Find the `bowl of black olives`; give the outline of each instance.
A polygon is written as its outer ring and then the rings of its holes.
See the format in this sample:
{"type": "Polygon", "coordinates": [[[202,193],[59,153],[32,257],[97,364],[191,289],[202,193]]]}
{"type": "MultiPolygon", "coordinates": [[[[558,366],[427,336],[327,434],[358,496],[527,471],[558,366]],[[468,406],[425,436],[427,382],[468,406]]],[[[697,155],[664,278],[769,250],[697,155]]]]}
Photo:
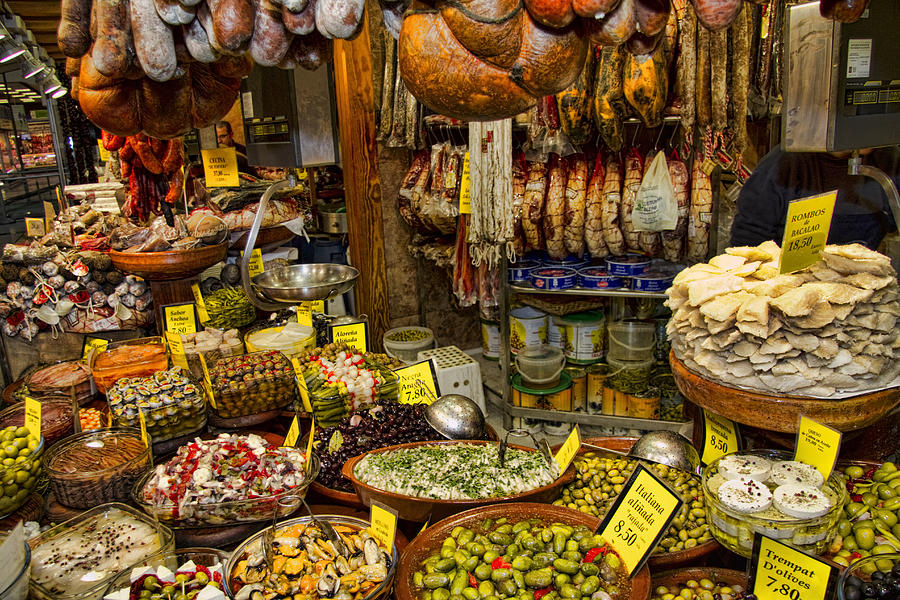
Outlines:
{"type": "Polygon", "coordinates": [[[844,571],[838,585],[838,600],[865,600],[869,599],[888,600],[900,600],[900,553],[873,555],[857,561],[844,571]]]}

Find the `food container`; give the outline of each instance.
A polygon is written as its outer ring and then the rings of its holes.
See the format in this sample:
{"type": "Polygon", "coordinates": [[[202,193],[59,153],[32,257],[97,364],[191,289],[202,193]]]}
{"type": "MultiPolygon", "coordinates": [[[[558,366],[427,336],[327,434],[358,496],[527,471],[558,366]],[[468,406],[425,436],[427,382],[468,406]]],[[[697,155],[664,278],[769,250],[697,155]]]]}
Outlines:
{"type": "MultiPolygon", "coordinates": [[[[720,501],[715,485],[720,463],[728,454],[714,461],[703,470],[702,483],[707,505],[708,520],[711,532],[720,544],[740,555],[750,558],[755,532],[760,533],[812,555],[822,554],[837,533],[836,527],[843,510],[843,505],[847,497],[847,492],[839,472],[835,470],[819,489],[828,497],[832,504],[829,510],[821,516],[810,518],[797,518],[788,516],[775,509],[774,505],[765,511],[751,514],[740,513],[728,507],[720,501]]],[[[739,453],[764,458],[773,461],[793,461],[792,453],[779,450],[747,450],[739,453]]]]}
{"type": "Polygon", "coordinates": [[[499,359],[500,349],[500,328],[498,322],[481,319],[482,349],[482,353],[483,357],[491,360],[495,360],[499,359]]]}
{"type": "Polygon", "coordinates": [[[54,445],[47,451],[44,463],[55,497],[61,504],[74,508],[84,509],[108,502],[128,500],[134,483],[139,478],[152,466],[152,452],[144,443],[139,429],[120,427],[99,430],[77,434],[54,445]]]}
{"type": "Polygon", "coordinates": [[[532,260],[524,260],[512,264],[508,266],[508,282],[530,282],[530,275],[532,270],[541,266],[540,262],[532,260]]]}
{"type": "Polygon", "coordinates": [[[686,421],[683,414],[683,399],[671,373],[661,373],[653,376],[651,380],[651,386],[660,390],[660,419],[664,420],[680,422],[686,421]]]}
{"type": "Polygon", "coordinates": [[[635,418],[648,419],[659,419],[660,415],[660,391],[656,388],[648,387],[646,390],[628,395],[628,416],[635,418]]]}
{"type": "Polygon", "coordinates": [[[45,397],[59,394],[68,398],[75,397],[82,406],[93,398],[93,387],[90,370],[87,365],[80,361],[68,361],[49,365],[39,365],[29,370],[28,374],[24,378],[24,386],[31,397],[41,400],[45,397]]]}
{"type": "Polygon", "coordinates": [[[620,276],[612,275],[604,268],[596,267],[586,267],[578,270],[578,285],[583,288],[592,289],[619,289],[624,287],[625,282],[620,276]]]}
{"type": "Polygon", "coordinates": [[[587,373],[585,369],[580,367],[574,367],[570,366],[563,369],[570,377],[572,381],[572,411],[586,411],[586,401],[587,373]]]}
{"type": "MultiPolygon", "coordinates": [[[[104,596],[125,590],[129,590],[132,583],[132,570],[150,566],[156,573],[161,566],[174,573],[178,573],[178,568],[191,561],[196,565],[208,568],[218,565],[224,575],[224,567],[230,557],[230,553],[214,548],[191,547],[174,550],[166,550],[159,552],[130,565],[115,575],[108,584],[104,596]]],[[[227,594],[227,582],[223,581],[224,590],[227,594]]]]}
{"type": "Polygon", "coordinates": [[[586,369],[587,376],[586,395],[586,407],[588,414],[602,414],[602,404],[604,388],[606,379],[609,372],[609,368],[607,364],[598,363],[590,366],[586,369]]]}
{"type": "Polygon", "coordinates": [[[3,447],[0,451],[4,457],[3,462],[14,461],[6,466],[0,466],[0,481],[3,485],[0,491],[0,517],[4,517],[14,512],[25,503],[29,495],[35,488],[43,472],[42,462],[45,446],[44,438],[40,438],[35,444],[34,439],[23,426],[14,429],[13,438],[8,437],[13,429],[9,426],[3,433],[3,447]],[[21,461],[18,457],[25,457],[21,461]]]}
{"type": "Polygon", "coordinates": [[[636,291],[662,293],[671,286],[674,276],[669,274],[657,271],[651,271],[642,275],[634,276],[631,280],[632,286],[632,290],[636,291]]]}
{"type": "MultiPolygon", "coordinates": [[[[736,594],[740,592],[749,592],[747,572],[715,567],[693,567],[684,569],[675,569],[658,573],[654,569],[651,589],[655,592],[651,599],[659,597],[659,588],[666,588],[669,594],[674,596],[673,600],[685,598],[679,594],[684,590],[690,588],[696,590],[694,594],[701,594],[701,590],[696,588],[695,584],[705,579],[712,582],[715,586],[730,587],[736,594]]],[[[709,590],[711,598],[722,597],[719,591],[721,587],[715,587],[709,590]]]]}
{"type": "Polygon", "coordinates": [[[584,365],[591,364],[600,360],[605,352],[606,322],[603,312],[599,311],[589,311],[581,313],[570,314],[558,319],[558,323],[562,324],[564,333],[563,337],[565,355],[569,362],[584,365]]]}
{"type": "MultiPolygon", "coordinates": [[[[24,558],[22,566],[18,572],[14,574],[12,581],[4,582],[0,583],[0,600],[25,600],[28,596],[29,583],[31,568],[31,549],[27,542],[24,543],[24,558]]],[[[6,534],[0,535],[0,542],[4,541],[6,534]]]]}
{"type": "Polygon", "coordinates": [[[553,290],[562,290],[571,288],[576,285],[578,273],[575,269],[563,267],[542,267],[531,271],[531,282],[533,286],[538,289],[553,290]]]}
{"type": "Polygon", "coordinates": [[[642,392],[648,388],[653,369],[653,360],[649,359],[645,361],[620,361],[609,357],[608,362],[609,372],[604,386],[626,394],[634,394],[642,392]]]}
{"type": "Polygon", "coordinates": [[[160,551],[174,551],[174,534],[170,529],[157,523],[129,506],[119,503],[109,503],[94,508],[49,529],[30,542],[32,549],[31,598],[35,600],[100,600],[109,583],[121,570],[160,551]],[[77,562],[63,564],[60,555],[75,550],[81,559],[77,562]]]}
{"type": "Polygon", "coordinates": [[[315,348],[315,330],[312,326],[302,325],[292,320],[284,324],[272,326],[267,324],[252,330],[244,336],[244,342],[248,353],[273,350],[281,352],[289,358],[293,358],[310,349],[315,348]]]}
{"type": "Polygon", "coordinates": [[[544,344],[548,343],[548,315],[542,311],[526,306],[510,310],[510,350],[514,355],[527,346],[544,344]]]}
{"type": "Polygon", "coordinates": [[[540,389],[553,387],[558,384],[560,375],[565,365],[566,359],[561,349],[545,344],[543,345],[528,345],[515,356],[515,363],[524,383],[531,387],[540,389]]]}
{"type": "Polygon", "coordinates": [[[656,340],[655,323],[634,320],[612,322],[607,325],[609,342],[608,351],[608,358],[620,361],[641,361],[652,360],[656,340]]]}
{"type": "Polygon", "coordinates": [[[96,352],[91,355],[90,369],[98,390],[103,393],[122,377],[136,377],[150,375],[158,371],[165,371],[168,367],[168,357],[164,340],[159,336],[149,337],[110,343],[104,352],[96,352]]]}
{"type": "Polygon", "coordinates": [[[601,414],[617,416],[630,416],[630,400],[632,396],[627,393],[619,391],[612,387],[605,385],[603,389],[601,410],[601,414]]]}
{"type": "Polygon", "coordinates": [[[556,260],[549,258],[542,261],[543,265],[549,267],[563,267],[575,269],[576,271],[587,266],[590,262],[588,258],[584,257],[577,257],[573,255],[570,255],[561,260],[556,260]]]}
{"type": "Polygon", "coordinates": [[[671,344],[666,331],[669,319],[667,318],[656,318],[654,322],[656,330],[656,342],[654,350],[654,357],[657,363],[661,363],[668,364],[668,359],[671,348],[671,344]]]}
{"type": "MultiPolygon", "coordinates": [[[[74,432],[73,403],[67,398],[56,396],[41,398],[41,433],[47,446],[51,445],[64,437],[74,432]]],[[[0,412],[0,430],[13,425],[19,427],[25,425],[25,407],[23,402],[14,405],[0,412]]]]}
{"type": "MultiPolygon", "coordinates": [[[[235,574],[239,563],[247,558],[249,554],[259,555],[263,553],[262,545],[264,541],[265,531],[261,531],[248,538],[235,549],[225,566],[224,580],[227,584],[229,596],[234,599],[238,587],[234,583],[235,574]]],[[[391,549],[391,554],[386,577],[369,593],[358,600],[373,600],[389,597],[396,569],[399,559],[399,555],[395,544],[391,549]]],[[[325,520],[338,530],[354,531],[369,528],[369,522],[358,518],[340,515],[317,514],[316,519],[325,520]]],[[[304,516],[277,523],[275,537],[288,534],[293,527],[310,523],[312,517],[304,516]]]]}
{"type": "Polygon", "coordinates": [[[552,388],[538,389],[529,387],[522,379],[521,374],[514,375],[511,382],[511,388],[513,405],[525,408],[538,408],[548,410],[572,411],[573,407],[571,376],[563,371],[560,376],[559,383],[552,388]]]}
{"type": "MultiPolygon", "coordinates": [[[[855,562],[842,572],[837,586],[838,590],[837,595],[837,600],[859,600],[866,597],[860,593],[865,585],[873,582],[877,583],[876,578],[883,580],[888,574],[892,574],[896,578],[898,574],[894,569],[900,562],[900,553],[887,553],[865,557],[855,562]],[[883,575],[873,577],[875,572],[879,572],[883,575]]],[[[887,594],[881,597],[896,598],[896,586],[892,591],[894,595],[887,594]]],[[[878,591],[873,597],[878,597],[878,591]]]]}
{"type": "Polygon", "coordinates": [[[383,342],[386,354],[392,358],[396,358],[408,364],[416,362],[420,351],[434,348],[435,342],[433,332],[429,327],[405,326],[391,329],[386,332],[383,337],[383,342]]]}
{"type": "Polygon", "coordinates": [[[650,270],[651,260],[645,256],[632,254],[621,257],[611,257],[606,259],[608,272],[611,275],[625,277],[638,277],[647,274],[650,270]]]}
{"type": "MultiPolygon", "coordinates": [[[[563,507],[526,502],[514,503],[473,508],[431,525],[412,540],[403,553],[398,569],[394,595],[397,600],[420,600],[423,596],[423,588],[415,582],[415,573],[422,570],[423,564],[433,554],[441,551],[444,542],[454,530],[459,531],[463,528],[473,530],[476,535],[488,535],[493,532],[480,529],[485,523],[495,523],[504,518],[514,528],[519,522],[533,519],[545,528],[557,522],[572,528],[585,527],[592,531],[599,528],[601,521],[597,517],[563,507]]],[[[625,573],[616,572],[621,593],[615,596],[616,600],[646,600],[650,594],[650,575],[648,566],[644,566],[630,580],[625,573]]],[[[534,588],[525,588],[519,592],[533,598],[534,588]]],[[[597,594],[597,598],[609,596],[597,594]]]]}
{"type": "Polygon", "coordinates": [[[276,509],[278,518],[284,518],[293,513],[298,507],[294,505],[279,503],[279,500],[292,496],[305,497],[309,487],[319,473],[320,464],[316,454],[311,454],[309,468],[305,473],[301,482],[294,487],[277,494],[221,502],[201,503],[183,503],[177,506],[172,504],[156,505],[149,502],[143,493],[148,481],[154,474],[153,470],[146,472],[134,485],[131,490],[131,497],[134,504],[158,521],[174,528],[218,527],[271,520],[276,509]]]}
{"type": "MultiPolygon", "coordinates": [[[[354,473],[356,465],[366,456],[420,446],[464,445],[491,445],[496,447],[494,442],[478,441],[454,441],[446,440],[435,442],[420,442],[393,446],[375,450],[348,460],[342,468],[342,473],[353,483],[358,495],[365,506],[371,506],[372,502],[378,502],[397,510],[399,518],[417,522],[436,521],[452,514],[487,504],[500,504],[512,502],[548,502],[557,497],[560,488],[575,479],[575,466],[571,465],[551,483],[510,496],[448,500],[418,497],[382,490],[360,480],[354,473]]],[[[527,452],[538,452],[532,448],[510,444],[507,448],[527,452]]]]}
{"type": "Polygon", "coordinates": [[[201,385],[192,379],[183,368],[177,366],[158,372],[150,376],[119,379],[107,392],[108,403],[116,425],[123,427],[140,428],[139,413],[143,413],[147,430],[154,443],[165,441],[202,430],[207,420],[206,398],[201,385]]]}
{"type": "Polygon", "coordinates": [[[220,417],[228,419],[246,416],[284,408],[294,402],[297,392],[295,372],[290,362],[280,351],[265,351],[238,356],[220,359],[213,365],[208,365],[212,398],[210,405],[212,410],[220,417]]]}
{"type": "MultiPolygon", "coordinates": [[[[198,380],[202,380],[204,376],[200,357],[202,356],[208,366],[220,358],[244,354],[244,344],[237,329],[224,331],[208,327],[202,331],[190,334],[180,334],[183,346],[184,354],[189,370],[198,380]]],[[[173,354],[173,363],[178,362],[173,354]]]]}
{"type": "Polygon", "coordinates": [[[556,316],[549,316],[549,323],[547,336],[549,345],[564,350],[564,326],[561,322],[562,317],[556,316]]]}

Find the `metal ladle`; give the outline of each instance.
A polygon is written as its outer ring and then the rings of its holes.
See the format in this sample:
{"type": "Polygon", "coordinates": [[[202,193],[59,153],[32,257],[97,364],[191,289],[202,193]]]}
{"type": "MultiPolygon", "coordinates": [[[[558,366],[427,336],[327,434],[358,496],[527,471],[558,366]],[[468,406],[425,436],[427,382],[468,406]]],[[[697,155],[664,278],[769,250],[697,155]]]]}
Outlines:
{"type": "Polygon", "coordinates": [[[458,394],[448,394],[437,398],[422,380],[417,380],[418,386],[422,389],[424,394],[432,399],[432,403],[424,408],[424,418],[429,425],[444,437],[452,440],[463,439],[480,439],[484,438],[485,422],[484,416],[479,406],[468,397],[458,394]]]}
{"type": "Polygon", "coordinates": [[[595,445],[582,442],[583,446],[608,452],[615,455],[662,464],[687,472],[700,474],[701,464],[699,453],[687,439],[673,431],[662,430],[647,432],[637,440],[628,453],[626,453],[595,445]]]}

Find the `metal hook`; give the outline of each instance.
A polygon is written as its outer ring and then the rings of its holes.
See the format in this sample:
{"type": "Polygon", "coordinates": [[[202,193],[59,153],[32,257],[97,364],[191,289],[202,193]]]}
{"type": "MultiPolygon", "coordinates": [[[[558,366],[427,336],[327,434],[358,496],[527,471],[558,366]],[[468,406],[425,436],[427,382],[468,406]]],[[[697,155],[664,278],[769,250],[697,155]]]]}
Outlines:
{"type": "Polygon", "coordinates": [[[670,149],[674,148],[674,142],[680,128],[679,124],[676,122],[672,128],[672,133],[669,138],[667,145],[668,148],[670,149]]]}
{"type": "Polygon", "coordinates": [[[636,144],[638,133],[641,127],[641,123],[639,122],[636,126],[634,130],[633,138],[632,140],[631,147],[634,148],[636,147],[636,144]]]}
{"type": "Polygon", "coordinates": [[[663,130],[664,130],[665,123],[663,120],[663,123],[659,126],[659,130],[656,139],[654,143],[653,150],[655,151],[659,150],[659,143],[662,137],[663,130]]]}

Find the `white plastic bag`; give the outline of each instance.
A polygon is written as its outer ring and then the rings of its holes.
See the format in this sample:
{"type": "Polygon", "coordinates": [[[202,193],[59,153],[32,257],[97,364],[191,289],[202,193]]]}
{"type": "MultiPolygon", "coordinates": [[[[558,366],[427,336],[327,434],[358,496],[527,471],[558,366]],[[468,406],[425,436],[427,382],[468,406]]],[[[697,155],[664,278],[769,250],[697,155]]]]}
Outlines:
{"type": "Polygon", "coordinates": [[[678,208],[674,187],[671,181],[664,152],[658,152],[652,161],[643,179],[635,200],[632,217],[634,229],[638,231],[655,231],[674,230],[677,224],[678,208]]]}

